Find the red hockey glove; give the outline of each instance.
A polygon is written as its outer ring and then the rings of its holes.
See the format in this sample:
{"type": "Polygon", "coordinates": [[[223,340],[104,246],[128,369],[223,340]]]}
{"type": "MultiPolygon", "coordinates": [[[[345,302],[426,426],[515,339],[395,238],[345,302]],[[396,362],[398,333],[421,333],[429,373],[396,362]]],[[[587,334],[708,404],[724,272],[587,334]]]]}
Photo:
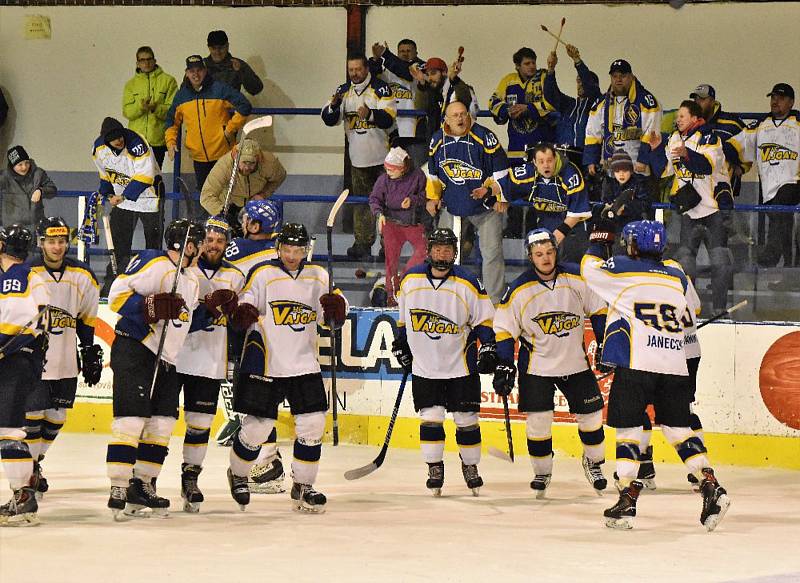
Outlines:
{"type": "Polygon", "coordinates": [[[341,328],[344,324],[346,317],[346,304],[344,299],[341,295],[328,293],[320,296],[320,303],[323,309],[323,314],[325,323],[331,326],[335,329],[341,328]]]}
{"type": "Polygon", "coordinates": [[[251,304],[245,303],[237,305],[233,311],[231,317],[233,327],[242,331],[246,330],[258,320],[260,314],[257,308],[251,304]]]}
{"type": "Polygon", "coordinates": [[[603,229],[601,230],[595,230],[591,232],[589,236],[589,240],[591,243],[612,244],[615,240],[616,236],[613,230],[607,230],[603,229]]]}
{"type": "Polygon", "coordinates": [[[228,315],[232,314],[238,304],[238,297],[234,291],[226,289],[220,289],[208,294],[204,297],[204,301],[206,308],[214,318],[220,318],[223,314],[228,315]]]}
{"type": "Polygon", "coordinates": [[[181,310],[185,307],[185,303],[180,294],[163,293],[151,294],[145,297],[144,308],[144,319],[147,324],[152,324],[162,320],[169,320],[177,318],[180,314],[181,310]]]}

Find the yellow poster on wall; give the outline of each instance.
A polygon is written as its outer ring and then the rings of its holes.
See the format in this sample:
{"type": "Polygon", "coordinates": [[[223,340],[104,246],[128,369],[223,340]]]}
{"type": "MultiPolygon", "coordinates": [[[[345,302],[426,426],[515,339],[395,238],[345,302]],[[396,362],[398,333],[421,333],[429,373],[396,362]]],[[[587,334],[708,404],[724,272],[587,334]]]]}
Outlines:
{"type": "Polygon", "coordinates": [[[25,15],[23,36],[26,40],[43,39],[47,40],[51,39],[51,22],[49,17],[45,15],[37,15],[25,15]]]}

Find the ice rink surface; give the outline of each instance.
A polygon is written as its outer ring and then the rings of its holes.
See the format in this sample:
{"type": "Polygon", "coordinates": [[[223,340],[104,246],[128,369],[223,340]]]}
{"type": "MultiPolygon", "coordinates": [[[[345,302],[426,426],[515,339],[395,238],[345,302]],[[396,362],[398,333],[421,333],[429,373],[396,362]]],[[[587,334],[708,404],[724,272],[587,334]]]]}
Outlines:
{"type": "MultiPolygon", "coordinates": [[[[417,451],[391,449],[383,467],[359,481],[347,482],[343,471],[369,463],[379,451],[377,447],[324,445],[318,489],[329,497],[325,515],[297,514],[290,509],[288,494],[254,495],[246,512],[240,512],[230,496],[225,475],[229,450],[212,445],[199,483],[206,499],[199,515],[182,513],[179,476],[181,441],[174,438],[157,490],[172,501],[171,516],[114,523],[106,506],[109,485],[104,471],[106,435],[62,434],[42,464],[51,487],[40,506],[40,525],[33,528],[0,528],[0,583],[46,580],[56,583],[127,582],[325,581],[492,582],[600,582],[634,578],[647,582],[683,581],[769,583],[800,582],[800,472],[718,466],[716,474],[731,496],[732,506],[718,529],[708,534],[699,522],[701,498],[689,489],[682,465],[657,465],[658,490],[641,494],[634,531],[611,531],[603,525],[602,511],[617,500],[612,482],[604,497],[595,496],[584,477],[579,460],[558,455],[547,500],[536,500],[528,485],[533,475],[527,458],[518,459],[514,465],[485,455],[479,468],[486,484],[477,499],[465,488],[457,455],[447,453],[444,496],[435,499],[424,486],[427,471],[417,451]]],[[[292,444],[280,443],[288,466],[292,444]]],[[[610,477],[614,464],[605,464],[605,474],[610,477]]],[[[7,482],[3,479],[3,503],[7,498],[7,482]]]]}

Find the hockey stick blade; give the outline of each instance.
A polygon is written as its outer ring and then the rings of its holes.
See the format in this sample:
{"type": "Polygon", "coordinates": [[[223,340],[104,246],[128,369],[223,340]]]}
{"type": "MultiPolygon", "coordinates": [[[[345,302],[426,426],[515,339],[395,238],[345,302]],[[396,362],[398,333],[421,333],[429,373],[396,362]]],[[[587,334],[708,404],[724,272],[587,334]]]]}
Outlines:
{"type": "Polygon", "coordinates": [[[344,189],[335,202],[329,214],[326,224],[327,228],[332,228],[334,225],[335,219],[340,208],[343,205],[349,194],[349,189],[344,189]]]}
{"type": "Polygon", "coordinates": [[[379,455],[376,460],[362,467],[346,471],[344,475],[345,479],[352,481],[362,478],[372,473],[378,469],[382,463],[385,456],[379,455]]]}
{"type": "Polygon", "coordinates": [[[490,446],[487,451],[489,455],[508,462],[513,464],[513,460],[509,454],[493,446],[490,446]]]}
{"type": "Polygon", "coordinates": [[[251,120],[244,125],[242,130],[243,136],[247,136],[251,132],[259,129],[271,127],[273,123],[273,119],[271,115],[265,115],[251,120]]]}

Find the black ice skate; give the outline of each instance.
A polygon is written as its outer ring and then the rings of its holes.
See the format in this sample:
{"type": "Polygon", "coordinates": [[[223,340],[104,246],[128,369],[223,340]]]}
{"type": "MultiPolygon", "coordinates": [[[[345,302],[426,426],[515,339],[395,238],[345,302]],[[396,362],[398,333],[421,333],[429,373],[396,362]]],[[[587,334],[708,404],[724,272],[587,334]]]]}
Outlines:
{"type": "Polygon", "coordinates": [[[111,486],[109,499],[107,504],[108,508],[112,510],[112,516],[115,521],[123,521],[127,520],[123,511],[125,510],[127,498],[127,488],[122,486],[111,486]]]}
{"type": "Polygon", "coordinates": [[[318,492],[310,485],[298,483],[294,482],[290,495],[293,502],[293,509],[300,512],[317,513],[323,513],[325,510],[326,498],[323,493],[318,492]]]}
{"type": "Polygon", "coordinates": [[[700,492],[700,481],[692,472],[687,475],[687,480],[690,485],[695,492],[700,492]]]}
{"type": "Polygon", "coordinates": [[[277,452],[277,455],[263,464],[255,464],[250,468],[248,485],[251,493],[266,494],[275,494],[285,492],[284,479],[285,475],[280,452],[277,452]]]}
{"type": "Polygon", "coordinates": [[[250,491],[248,485],[248,481],[247,477],[238,476],[233,474],[230,467],[227,472],[228,480],[231,492],[233,498],[239,506],[241,511],[245,511],[250,501],[250,491]]]}
{"type": "Polygon", "coordinates": [[[38,509],[35,490],[26,486],[13,491],[13,495],[10,501],[0,507],[0,527],[11,526],[34,526],[39,524],[37,513],[38,509]]]}
{"type": "Polygon", "coordinates": [[[646,490],[655,490],[656,488],[655,478],[656,474],[653,462],[653,446],[648,446],[644,452],[640,454],[640,463],[637,476],[637,480],[641,482],[646,490]]]}
{"type": "Polygon", "coordinates": [[[545,496],[546,490],[550,483],[551,479],[551,474],[539,474],[534,476],[534,480],[530,482],[530,486],[536,493],[536,499],[543,499],[545,496]]]}
{"type": "Polygon", "coordinates": [[[591,461],[585,456],[582,457],[582,466],[587,480],[598,495],[602,495],[601,492],[607,488],[607,480],[603,475],[601,467],[605,460],[602,460],[598,462],[591,461]]]}
{"type": "Polygon", "coordinates": [[[43,496],[49,489],[49,485],[47,480],[42,474],[40,462],[44,456],[40,456],[39,461],[33,461],[33,471],[28,485],[35,491],[37,500],[41,500],[43,496]]]}
{"type": "Polygon", "coordinates": [[[477,465],[473,464],[467,465],[462,462],[462,473],[468,488],[470,488],[475,497],[479,496],[480,487],[482,487],[484,483],[480,475],[479,476],[477,465]]]}
{"type": "Polygon", "coordinates": [[[642,483],[635,480],[629,486],[622,489],[618,502],[612,507],[605,510],[604,515],[606,519],[605,525],[610,528],[621,529],[632,529],[636,512],[636,503],[640,492],[644,487],[642,483]]]}
{"type": "Polygon", "coordinates": [[[438,461],[440,462],[428,463],[428,478],[426,482],[426,486],[436,497],[440,496],[444,481],[444,465],[443,461],[438,461]]]}
{"type": "Polygon", "coordinates": [[[182,468],[181,481],[181,496],[183,500],[183,511],[190,513],[195,513],[199,512],[200,505],[204,500],[204,496],[198,486],[198,477],[202,470],[201,466],[183,463],[181,467],[182,468]]]}
{"type": "Polygon", "coordinates": [[[700,521],[709,532],[714,530],[721,521],[729,508],[731,502],[725,489],[716,481],[713,469],[705,467],[702,471],[704,477],[701,484],[700,489],[703,499],[703,503],[700,521]]]}
{"type": "Polygon", "coordinates": [[[151,482],[136,478],[131,478],[127,491],[127,502],[124,512],[125,516],[138,517],[154,517],[165,518],[169,516],[168,510],[170,503],[168,499],[158,496],[151,482]]]}

